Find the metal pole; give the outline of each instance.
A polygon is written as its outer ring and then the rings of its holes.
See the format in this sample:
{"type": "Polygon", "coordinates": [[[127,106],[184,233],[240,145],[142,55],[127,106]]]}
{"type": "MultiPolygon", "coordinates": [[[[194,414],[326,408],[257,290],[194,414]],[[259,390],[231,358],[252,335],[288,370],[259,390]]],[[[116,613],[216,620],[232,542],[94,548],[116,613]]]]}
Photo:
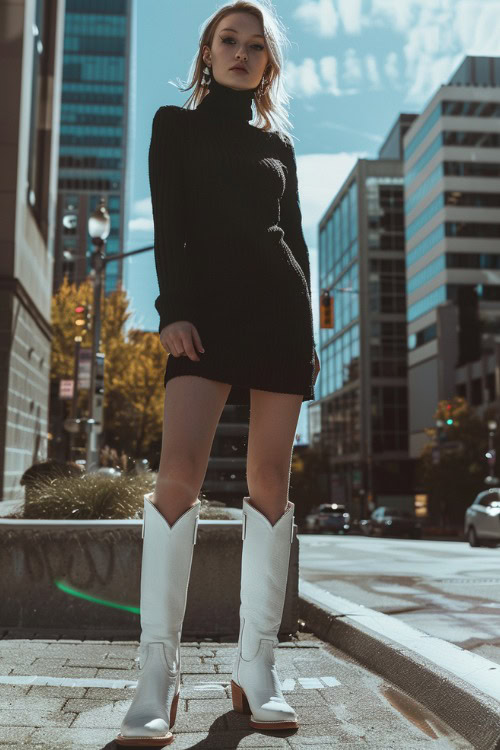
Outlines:
{"type": "Polygon", "coordinates": [[[87,441],[87,453],[86,468],[87,474],[98,463],[97,434],[94,428],[94,399],[96,379],[96,355],[99,350],[101,321],[101,313],[100,308],[102,281],[102,270],[104,266],[103,258],[104,254],[105,244],[105,240],[93,240],[97,246],[92,258],[93,264],[95,270],[94,281],[93,314],[93,330],[91,356],[91,371],[89,395],[88,408],[88,419],[87,426],[88,430],[87,441]]]}
{"type": "MultiPolygon", "coordinates": [[[[78,377],[79,355],[81,343],[80,341],[75,341],[74,369],[73,378],[73,395],[71,407],[71,418],[76,420],[77,414],[78,383],[78,377]]],[[[69,432],[69,453],[68,460],[70,461],[73,459],[74,433],[69,432]]]]}

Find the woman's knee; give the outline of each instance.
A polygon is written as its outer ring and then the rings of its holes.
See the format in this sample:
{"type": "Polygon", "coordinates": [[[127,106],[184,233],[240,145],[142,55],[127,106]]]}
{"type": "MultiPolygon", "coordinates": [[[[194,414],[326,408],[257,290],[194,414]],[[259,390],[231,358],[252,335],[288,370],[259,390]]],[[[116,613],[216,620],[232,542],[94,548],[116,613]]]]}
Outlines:
{"type": "Polygon", "coordinates": [[[270,463],[262,463],[257,466],[253,465],[247,467],[247,481],[249,488],[254,494],[263,495],[279,496],[288,490],[290,475],[290,464],[269,462],[270,463]]]}

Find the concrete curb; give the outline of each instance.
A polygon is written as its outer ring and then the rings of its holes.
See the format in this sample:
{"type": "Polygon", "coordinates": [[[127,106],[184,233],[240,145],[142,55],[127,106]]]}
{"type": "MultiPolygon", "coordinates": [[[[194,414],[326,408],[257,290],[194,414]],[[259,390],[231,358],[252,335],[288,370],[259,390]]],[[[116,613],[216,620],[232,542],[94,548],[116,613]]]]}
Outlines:
{"type": "Polygon", "coordinates": [[[320,638],[347,653],[364,666],[388,680],[433,712],[465,738],[478,750],[500,750],[500,665],[443,640],[429,635],[392,617],[334,595],[319,586],[299,578],[299,615],[305,622],[308,629],[320,638]]]}

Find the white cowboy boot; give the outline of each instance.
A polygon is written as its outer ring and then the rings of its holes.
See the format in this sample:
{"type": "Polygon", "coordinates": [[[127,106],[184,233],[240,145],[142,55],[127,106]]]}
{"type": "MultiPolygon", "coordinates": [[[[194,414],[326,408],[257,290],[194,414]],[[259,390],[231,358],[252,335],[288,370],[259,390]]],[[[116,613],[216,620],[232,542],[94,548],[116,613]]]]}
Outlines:
{"type": "Polygon", "coordinates": [[[172,743],[174,736],[169,730],[175,722],[180,686],[180,642],[194,547],[196,541],[201,503],[199,499],[170,526],[161,512],[153,503],[154,491],[144,495],[143,541],[140,604],[141,634],[139,652],[139,674],[137,687],[132,702],[120,728],[120,733],[115,740],[119,745],[162,746],[172,743]]]}
{"type": "Polygon", "coordinates": [[[250,504],[250,497],[244,497],[243,502],[242,551],[240,625],[238,652],[233,666],[231,683],[233,707],[237,712],[250,713],[250,726],[260,729],[276,729],[299,728],[296,712],[286,701],[283,695],[274,660],[274,647],[279,642],[277,636],[281,622],[285,599],[291,545],[293,537],[294,504],[288,501],[287,509],[274,525],[256,508],[250,504]]]}

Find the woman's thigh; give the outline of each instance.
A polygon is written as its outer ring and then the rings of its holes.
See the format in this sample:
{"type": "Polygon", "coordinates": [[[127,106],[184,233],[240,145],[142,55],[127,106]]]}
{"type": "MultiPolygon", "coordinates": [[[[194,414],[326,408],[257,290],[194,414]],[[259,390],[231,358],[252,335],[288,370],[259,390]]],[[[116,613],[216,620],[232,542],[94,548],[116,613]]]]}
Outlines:
{"type": "Polygon", "coordinates": [[[165,391],[162,444],[158,479],[173,474],[184,476],[194,488],[198,487],[197,492],[203,483],[216,429],[232,385],[198,376],[182,375],[167,381],[165,391]]]}

